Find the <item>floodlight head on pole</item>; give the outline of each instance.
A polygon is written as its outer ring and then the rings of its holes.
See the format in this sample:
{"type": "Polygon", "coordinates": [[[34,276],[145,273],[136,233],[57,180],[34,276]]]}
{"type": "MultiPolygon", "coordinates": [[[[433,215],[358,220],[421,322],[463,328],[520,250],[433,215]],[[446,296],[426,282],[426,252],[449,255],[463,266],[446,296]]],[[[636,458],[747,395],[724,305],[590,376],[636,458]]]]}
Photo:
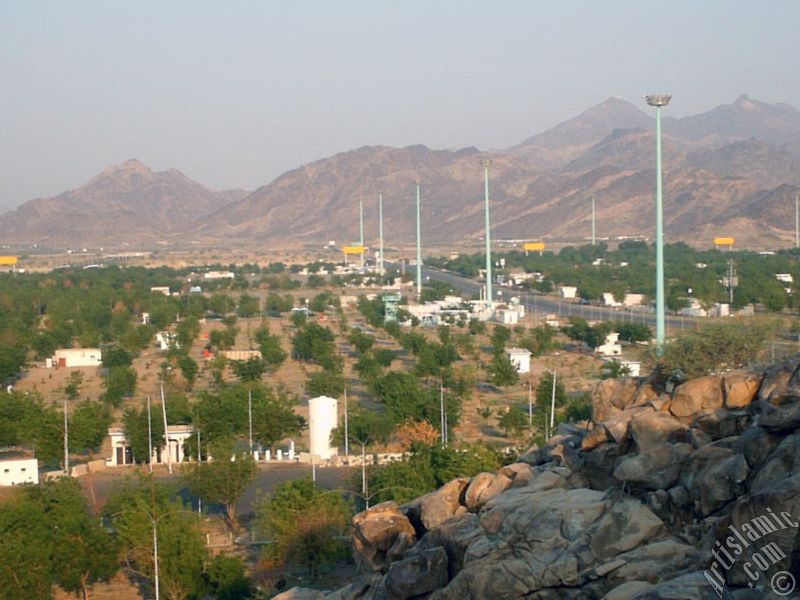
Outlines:
{"type": "Polygon", "coordinates": [[[646,95],[645,99],[648,105],[653,106],[660,107],[668,105],[671,99],[672,95],[646,95]]]}

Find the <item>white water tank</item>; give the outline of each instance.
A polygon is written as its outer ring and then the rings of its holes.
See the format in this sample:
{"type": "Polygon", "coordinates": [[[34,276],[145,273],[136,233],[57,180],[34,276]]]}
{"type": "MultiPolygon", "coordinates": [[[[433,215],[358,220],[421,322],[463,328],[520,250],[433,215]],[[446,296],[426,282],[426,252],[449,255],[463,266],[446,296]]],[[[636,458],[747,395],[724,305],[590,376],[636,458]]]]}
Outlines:
{"type": "Polygon", "coordinates": [[[337,454],[337,448],[330,446],[330,435],[332,430],[338,426],[338,417],[337,413],[338,403],[337,399],[324,396],[309,399],[309,426],[310,442],[309,446],[310,454],[318,456],[321,460],[328,459],[337,454]]]}

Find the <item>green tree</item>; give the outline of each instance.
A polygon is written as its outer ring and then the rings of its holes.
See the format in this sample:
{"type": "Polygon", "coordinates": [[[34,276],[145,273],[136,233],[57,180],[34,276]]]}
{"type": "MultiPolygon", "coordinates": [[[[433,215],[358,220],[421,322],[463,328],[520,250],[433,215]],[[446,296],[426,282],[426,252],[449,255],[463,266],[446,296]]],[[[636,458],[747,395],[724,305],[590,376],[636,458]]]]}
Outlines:
{"type": "Polygon", "coordinates": [[[494,352],[498,353],[503,351],[512,334],[511,330],[504,326],[499,324],[495,324],[492,331],[491,342],[494,352]]]}
{"type": "Polygon", "coordinates": [[[132,396],[135,389],[137,379],[135,370],[131,367],[127,366],[114,366],[110,370],[103,378],[104,384],[106,389],[102,396],[103,401],[114,406],[118,406],[124,397],[128,397],[132,396]]]}
{"type": "Polygon", "coordinates": [[[154,581],[153,532],[155,527],[157,537],[160,589],[165,599],[178,600],[201,596],[206,590],[205,566],[208,561],[208,552],[199,516],[185,509],[172,488],[156,484],[152,476],[141,476],[137,478],[123,480],[113,487],[104,510],[106,519],[122,547],[124,563],[136,573],[150,581],[152,586],[154,581]]]}
{"type": "Polygon", "coordinates": [[[188,355],[183,355],[178,361],[178,365],[189,390],[191,390],[196,380],[199,368],[197,362],[188,355]]]}
{"type": "Polygon", "coordinates": [[[310,374],[306,382],[306,391],[311,397],[321,396],[338,397],[343,393],[345,384],[344,376],[340,373],[326,370],[322,370],[310,374]]]}
{"type": "Polygon", "coordinates": [[[112,417],[107,407],[100,403],[87,400],[76,406],[69,418],[69,447],[71,452],[97,452],[108,434],[108,429],[112,421],[112,417]]]}
{"type": "Polygon", "coordinates": [[[82,373],[78,371],[71,372],[67,383],[64,389],[64,393],[68,399],[73,400],[77,399],[80,394],[80,386],[83,380],[82,373]]]}
{"type": "Polygon", "coordinates": [[[215,445],[212,450],[217,459],[211,462],[197,463],[190,463],[184,466],[183,474],[185,483],[192,494],[207,503],[220,504],[224,507],[226,520],[233,531],[239,527],[235,511],[235,506],[245,489],[254,481],[257,471],[255,463],[252,456],[249,452],[236,455],[235,460],[229,458],[233,451],[232,445],[215,445]]]}
{"type": "Polygon", "coordinates": [[[505,353],[497,352],[493,354],[492,359],[488,367],[490,381],[495,385],[502,387],[510,386],[516,384],[519,380],[519,374],[516,367],[511,361],[505,353]]]}
{"type": "MultiPolygon", "coordinates": [[[[552,402],[553,384],[553,373],[547,372],[540,378],[535,390],[535,395],[537,406],[544,407],[549,411],[552,402]]],[[[555,401],[556,407],[562,406],[566,401],[566,394],[562,379],[556,376],[555,395],[555,401]]]]}
{"type": "Polygon", "coordinates": [[[505,431],[507,435],[519,436],[522,431],[528,427],[528,414],[516,405],[501,414],[498,420],[499,427],[505,431]]]}
{"type": "Polygon", "coordinates": [[[287,357],[287,353],[283,350],[279,336],[271,334],[266,326],[262,326],[255,332],[255,339],[258,345],[265,363],[274,369],[281,365],[287,357]]]}
{"type": "Polygon", "coordinates": [[[218,600],[244,600],[251,597],[253,593],[253,587],[246,574],[244,561],[239,556],[224,554],[217,554],[208,566],[207,575],[211,594],[218,600]]]}
{"type": "Polygon", "coordinates": [[[244,382],[252,382],[259,381],[267,369],[267,364],[263,359],[257,356],[253,356],[247,360],[234,360],[229,363],[233,371],[240,380],[244,382]]]}
{"type": "Polygon", "coordinates": [[[151,403],[149,429],[148,425],[148,415],[146,405],[137,410],[133,408],[127,409],[123,416],[123,429],[130,446],[134,459],[141,464],[149,463],[150,458],[148,454],[149,442],[148,436],[150,433],[154,448],[158,447],[164,436],[163,420],[160,416],[161,408],[159,404],[151,403]]]}
{"type": "Polygon", "coordinates": [[[352,510],[341,495],[320,490],[310,479],[300,479],[279,484],[272,493],[266,496],[256,510],[256,518],[261,535],[274,542],[264,547],[264,558],[277,568],[290,564],[303,565],[315,577],[322,567],[343,557],[346,551],[342,541],[347,531],[352,510]]]}

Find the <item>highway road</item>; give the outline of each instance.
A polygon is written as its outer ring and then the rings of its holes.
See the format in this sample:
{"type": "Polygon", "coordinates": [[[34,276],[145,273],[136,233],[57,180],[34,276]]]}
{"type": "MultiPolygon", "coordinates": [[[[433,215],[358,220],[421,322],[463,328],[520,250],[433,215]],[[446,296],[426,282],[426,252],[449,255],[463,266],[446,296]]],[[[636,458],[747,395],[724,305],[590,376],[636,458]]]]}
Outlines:
{"type": "MultiPolygon", "coordinates": [[[[574,316],[592,320],[640,322],[655,328],[656,322],[655,314],[646,310],[638,311],[600,306],[561,299],[539,293],[518,288],[512,288],[496,285],[494,289],[495,300],[500,301],[517,295],[528,312],[539,318],[552,314],[569,317],[574,316]]],[[[424,265],[422,270],[423,278],[445,282],[456,290],[471,295],[478,295],[485,285],[481,281],[465,277],[455,273],[424,265]]],[[[690,329],[695,326],[696,318],[666,315],[665,320],[666,327],[673,330],[690,329]]]]}

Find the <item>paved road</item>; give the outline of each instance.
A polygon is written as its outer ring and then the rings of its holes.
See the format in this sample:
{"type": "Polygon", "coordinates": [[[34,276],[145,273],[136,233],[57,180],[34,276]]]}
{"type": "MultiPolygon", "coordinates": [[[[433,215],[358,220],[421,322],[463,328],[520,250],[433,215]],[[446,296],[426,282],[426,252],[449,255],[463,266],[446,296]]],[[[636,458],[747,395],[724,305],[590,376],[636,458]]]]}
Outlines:
{"type": "MultiPolygon", "coordinates": [[[[495,290],[496,300],[518,295],[529,313],[540,316],[551,314],[582,317],[588,320],[605,320],[639,322],[655,327],[656,319],[654,314],[646,311],[636,311],[581,304],[577,301],[562,300],[536,292],[497,286],[495,290]]],[[[484,287],[483,282],[429,266],[422,266],[423,277],[447,283],[457,290],[471,295],[478,294],[484,287]]],[[[696,320],[692,318],[666,315],[665,320],[666,327],[672,329],[688,329],[694,327],[696,320]]]]}

